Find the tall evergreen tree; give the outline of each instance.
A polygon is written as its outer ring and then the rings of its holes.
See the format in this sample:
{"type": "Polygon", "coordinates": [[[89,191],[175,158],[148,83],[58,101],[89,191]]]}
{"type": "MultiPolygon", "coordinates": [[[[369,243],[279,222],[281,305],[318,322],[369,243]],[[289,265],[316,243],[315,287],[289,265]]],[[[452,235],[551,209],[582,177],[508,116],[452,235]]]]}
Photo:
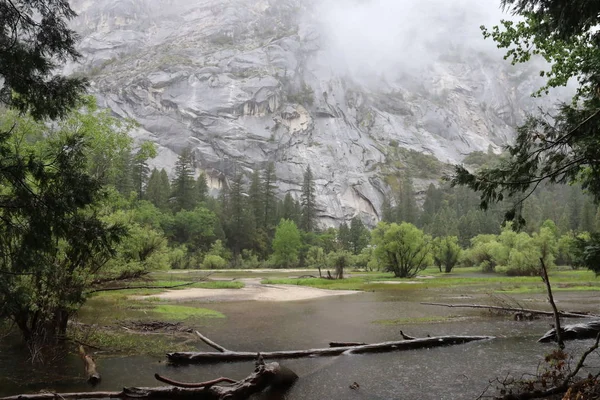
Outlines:
{"type": "Polygon", "coordinates": [[[406,222],[414,224],[418,218],[418,212],[412,179],[406,175],[401,182],[396,209],[397,218],[395,219],[399,222],[406,222]]]}
{"type": "MultiPolygon", "coordinates": [[[[278,222],[276,211],[276,204],[277,202],[275,194],[277,187],[276,185],[277,179],[275,171],[275,165],[273,162],[269,162],[264,172],[263,181],[263,193],[264,209],[263,213],[264,219],[263,228],[268,232],[274,231],[274,229],[278,222]]],[[[292,220],[297,222],[297,218],[292,220]]]]}
{"type": "Polygon", "coordinates": [[[122,169],[119,174],[116,175],[115,180],[115,186],[118,192],[124,196],[128,197],[134,189],[133,177],[132,168],[132,155],[130,151],[124,151],[121,155],[121,161],[122,169]]]}
{"type": "Polygon", "coordinates": [[[384,196],[381,209],[381,221],[386,222],[393,223],[391,222],[396,222],[394,213],[393,208],[388,197],[384,195],[384,196]]]}
{"type": "Polygon", "coordinates": [[[368,245],[370,238],[370,234],[369,230],[365,227],[361,219],[357,216],[354,216],[351,221],[349,234],[351,247],[350,250],[353,254],[357,255],[368,245]]]}
{"type": "Polygon", "coordinates": [[[203,172],[198,177],[196,182],[197,202],[201,203],[206,202],[207,199],[209,195],[209,191],[206,174],[203,172]]]}
{"type": "Polygon", "coordinates": [[[150,175],[146,189],[145,198],[154,204],[158,208],[163,211],[167,209],[171,190],[167,174],[165,170],[159,171],[154,167],[150,175]]]}
{"type": "Polygon", "coordinates": [[[187,210],[191,210],[196,206],[197,202],[194,174],[194,159],[191,148],[185,148],[178,158],[175,168],[175,177],[172,184],[172,195],[174,199],[174,211],[187,210]]]}
{"type": "Polygon", "coordinates": [[[316,206],[315,185],[313,175],[310,166],[307,166],[304,176],[302,190],[301,203],[302,207],[301,228],[307,232],[312,232],[315,230],[316,216],[316,206]]]}
{"type": "Polygon", "coordinates": [[[252,244],[251,241],[251,235],[254,230],[253,218],[248,207],[246,194],[244,193],[243,180],[243,175],[237,172],[232,181],[231,186],[227,194],[227,208],[223,209],[225,222],[224,226],[229,246],[235,256],[239,255],[243,249],[250,248],[252,244]]]}
{"type": "Polygon", "coordinates": [[[250,209],[254,222],[254,226],[263,228],[265,223],[265,217],[264,212],[266,211],[264,205],[264,194],[261,187],[261,180],[259,171],[255,170],[252,175],[248,192],[248,197],[250,209]]]}
{"type": "Polygon", "coordinates": [[[144,198],[144,192],[147,182],[150,170],[147,163],[148,159],[154,158],[157,154],[156,145],[151,142],[144,142],[135,154],[132,161],[132,178],[134,189],[138,195],[139,200],[140,199],[144,198]]]}
{"type": "Polygon", "coordinates": [[[350,230],[346,222],[342,222],[339,227],[337,236],[338,242],[342,249],[344,250],[348,250],[348,252],[351,248],[351,241],[350,230]]]}
{"type": "Polygon", "coordinates": [[[298,211],[298,202],[293,199],[292,195],[288,192],[285,196],[282,204],[282,208],[281,212],[280,219],[284,219],[292,221],[295,223],[298,223],[300,219],[300,214],[298,211]]]}

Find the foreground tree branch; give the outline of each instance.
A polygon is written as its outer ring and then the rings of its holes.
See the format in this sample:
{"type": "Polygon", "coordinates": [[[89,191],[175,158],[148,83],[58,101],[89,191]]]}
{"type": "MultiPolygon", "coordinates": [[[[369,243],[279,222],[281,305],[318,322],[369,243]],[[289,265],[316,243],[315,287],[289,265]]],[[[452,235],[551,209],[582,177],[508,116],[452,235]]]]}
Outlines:
{"type": "MultiPolygon", "coordinates": [[[[259,353],[265,359],[284,359],[299,358],[321,356],[335,356],[345,354],[358,354],[409,350],[427,348],[446,346],[467,343],[473,341],[492,339],[494,337],[486,336],[444,336],[440,337],[432,337],[398,341],[393,341],[371,344],[364,344],[336,347],[301,350],[264,352],[259,353]]],[[[256,359],[257,352],[218,351],[220,352],[176,352],[166,354],[170,362],[176,364],[245,361],[256,359]]]]}
{"type": "MultiPolygon", "coordinates": [[[[155,387],[133,387],[125,388],[121,391],[115,391],[64,393],[52,393],[24,394],[0,398],[0,400],[51,400],[106,398],[131,399],[167,399],[176,400],[180,399],[207,400],[245,400],[254,394],[258,393],[271,386],[290,387],[298,377],[294,372],[274,362],[266,364],[262,363],[257,366],[254,372],[244,379],[239,381],[235,381],[224,378],[196,384],[200,386],[178,387],[173,386],[155,387]],[[233,381],[231,386],[220,386],[215,384],[227,381],[233,381]]],[[[159,377],[164,381],[182,386],[179,382],[172,381],[167,378],[159,377]]]]}
{"type": "Polygon", "coordinates": [[[543,258],[540,258],[541,268],[541,273],[542,279],[546,286],[548,298],[553,310],[553,314],[555,322],[556,338],[557,343],[559,348],[562,350],[566,347],[562,338],[562,333],[560,325],[560,317],[558,309],[554,301],[551,286],[543,258]]]}
{"type": "MultiPolygon", "coordinates": [[[[519,312],[528,313],[536,315],[554,316],[554,311],[545,311],[529,309],[495,306],[472,304],[453,304],[429,302],[423,302],[419,304],[425,305],[440,306],[452,308],[464,308],[485,309],[509,312],[519,312]]],[[[558,316],[566,318],[589,318],[600,317],[600,316],[592,314],[588,314],[569,312],[558,311],[558,316]]]]}

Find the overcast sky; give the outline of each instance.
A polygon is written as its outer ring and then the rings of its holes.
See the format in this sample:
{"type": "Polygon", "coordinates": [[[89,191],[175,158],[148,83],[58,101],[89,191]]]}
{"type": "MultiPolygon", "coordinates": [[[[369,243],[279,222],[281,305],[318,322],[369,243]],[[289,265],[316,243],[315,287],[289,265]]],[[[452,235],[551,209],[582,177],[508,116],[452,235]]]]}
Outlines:
{"type": "Polygon", "coordinates": [[[469,50],[490,52],[500,60],[504,51],[498,50],[491,39],[484,40],[480,30],[481,25],[491,26],[499,23],[502,18],[506,19],[511,17],[501,10],[499,0],[321,0],[313,17],[317,20],[329,64],[353,74],[381,74],[400,70],[411,73],[425,67],[442,54],[450,49],[458,47],[469,50]]]}

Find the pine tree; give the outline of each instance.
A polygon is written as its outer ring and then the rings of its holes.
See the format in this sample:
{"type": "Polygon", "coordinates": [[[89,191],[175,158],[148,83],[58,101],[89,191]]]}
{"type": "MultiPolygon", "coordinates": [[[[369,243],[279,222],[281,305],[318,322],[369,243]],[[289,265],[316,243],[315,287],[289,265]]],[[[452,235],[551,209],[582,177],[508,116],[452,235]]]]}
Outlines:
{"type": "Polygon", "coordinates": [[[348,250],[348,252],[351,248],[351,243],[350,230],[346,222],[342,222],[339,227],[338,230],[338,242],[343,250],[348,250]]]}
{"type": "Polygon", "coordinates": [[[132,177],[132,156],[130,151],[126,151],[122,153],[120,162],[122,166],[122,170],[115,177],[115,186],[118,192],[124,196],[128,197],[134,189],[134,185],[132,177]]]}
{"type": "MultiPolygon", "coordinates": [[[[274,229],[278,222],[276,210],[276,199],[275,192],[277,188],[276,183],[277,179],[275,171],[275,165],[273,162],[269,162],[264,172],[263,181],[263,192],[264,210],[263,214],[264,218],[263,228],[268,232],[274,231],[274,229]]],[[[292,220],[297,222],[297,218],[292,220]]]]}
{"type": "Polygon", "coordinates": [[[265,217],[264,213],[266,210],[264,206],[264,195],[261,186],[261,181],[259,171],[255,170],[252,175],[248,192],[248,199],[252,216],[254,221],[254,225],[261,228],[265,226],[265,217]]]}
{"type": "Polygon", "coordinates": [[[144,196],[144,192],[150,170],[147,163],[148,159],[156,157],[157,153],[156,146],[150,142],[144,142],[135,154],[132,161],[132,180],[134,189],[138,195],[138,199],[142,199],[144,196]]]}
{"type": "Polygon", "coordinates": [[[227,208],[224,209],[225,231],[229,245],[235,256],[238,256],[242,250],[251,247],[251,235],[254,230],[254,221],[247,203],[243,185],[243,174],[237,173],[234,177],[227,195],[227,208]]]}
{"type": "Polygon", "coordinates": [[[403,178],[400,186],[400,190],[398,194],[398,203],[396,207],[396,220],[399,222],[415,223],[418,218],[418,208],[416,202],[412,180],[409,176],[403,178]]]}
{"type": "Polygon", "coordinates": [[[432,222],[434,216],[440,209],[442,205],[442,190],[438,189],[432,184],[430,184],[427,190],[425,198],[423,205],[423,211],[421,215],[420,222],[420,226],[424,227],[432,222]]]}
{"type": "Polygon", "coordinates": [[[302,189],[301,203],[302,207],[301,228],[307,232],[312,232],[315,230],[316,214],[315,186],[311,168],[308,166],[304,174],[304,179],[302,189]]]}
{"type": "Polygon", "coordinates": [[[350,238],[351,247],[350,251],[357,256],[368,244],[370,238],[370,234],[368,229],[364,225],[361,219],[356,215],[351,221],[349,234],[350,238]]]}
{"type": "Polygon", "coordinates": [[[300,218],[298,211],[298,203],[293,198],[289,192],[285,195],[282,206],[282,211],[280,217],[287,220],[294,221],[294,224],[298,222],[300,218]]]}
{"type": "Polygon", "coordinates": [[[146,187],[145,198],[154,204],[158,208],[165,211],[168,207],[168,203],[170,194],[170,186],[168,178],[164,169],[159,172],[155,167],[151,173],[146,187]]]}
{"type": "Polygon", "coordinates": [[[190,148],[186,148],[182,152],[177,161],[175,169],[175,178],[173,181],[172,186],[174,201],[174,211],[177,212],[181,210],[191,210],[196,206],[197,202],[194,174],[194,160],[192,152],[190,148]]]}
{"type": "Polygon", "coordinates": [[[209,190],[207,182],[206,174],[205,173],[201,173],[197,179],[196,184],[196,190],[197,202],[202,203],[207,201],[209,190]]]}
{"type": "Polygon", "coordinates": [[[390,222],[388,223],[396,222],[393,208],[388,197],[384,195],[384,196],[381,209],[381,220],[384,222],[390,222]]]}

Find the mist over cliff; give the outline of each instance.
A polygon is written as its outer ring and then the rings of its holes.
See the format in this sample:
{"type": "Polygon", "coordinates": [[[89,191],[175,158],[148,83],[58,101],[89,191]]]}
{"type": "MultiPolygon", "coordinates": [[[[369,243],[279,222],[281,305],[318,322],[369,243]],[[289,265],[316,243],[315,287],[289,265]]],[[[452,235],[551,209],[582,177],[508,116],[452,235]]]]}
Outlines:
{"type": "Polygon", "coordinates": [[[155,166],[171,168],[182,148],[193,146],[199,170],[207,171],[211,187],[218,188],[237,170],[250,171],[275,161],[281,196],[288,192],[299,197],[303,171],[310,164],[315,177],[322,225],[331,225],[359,214],[369,224],[377,222],[382,201],[396,177],[410,173],[418,190],[438,179],[444,163],[459,163],[469,152],[498,150],[513,137],[515,126],[539,105],[551,106],[552,100],[533,100],[530,95],[540,84],[537,66],[511,66],[492,42],[483,40],[478,26],[496,24],[504,16],[495,1],[391,0],[145,0],[110,0],[74,1],[72,6],[80,14],[73,26],[81,35],[82,64],[70,66],[71,71],[88,75],[99,102],[120,116],[137,119],[141,126],[134,134],[140,140],[153,140],[161,147],[155,166]]]}

